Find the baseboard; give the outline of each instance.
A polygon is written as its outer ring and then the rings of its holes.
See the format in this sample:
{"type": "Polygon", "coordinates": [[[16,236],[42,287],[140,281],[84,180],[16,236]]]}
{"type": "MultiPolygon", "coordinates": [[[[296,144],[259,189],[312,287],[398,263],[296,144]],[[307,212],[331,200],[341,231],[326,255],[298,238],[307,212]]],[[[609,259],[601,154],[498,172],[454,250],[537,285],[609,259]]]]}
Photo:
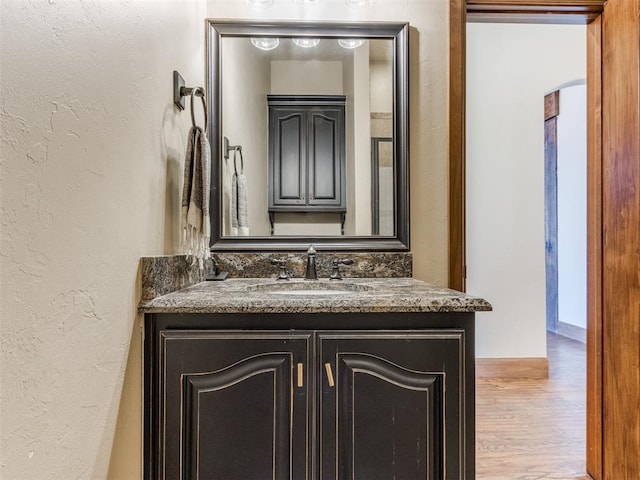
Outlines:
{"type": "Polygon", "coordinates": [[[558,323],[557,334],[573,339],[582,343],[586,343],[586,328],[581,327],[559,321],[558,323]]]}
{"type": "Polygon", "coordinates": [[[539,379],[544,379],[549,377],[549,368],[548,359],[544,357],[538,357],[534,358],[476,358],[476,378],[516,378],[539,379]]]}

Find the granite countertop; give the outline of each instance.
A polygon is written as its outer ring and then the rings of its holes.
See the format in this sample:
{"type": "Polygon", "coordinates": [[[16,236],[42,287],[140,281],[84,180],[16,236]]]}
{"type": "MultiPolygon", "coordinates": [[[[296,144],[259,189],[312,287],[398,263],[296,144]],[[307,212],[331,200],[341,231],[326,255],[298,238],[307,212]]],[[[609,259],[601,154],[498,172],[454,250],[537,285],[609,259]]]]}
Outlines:
{"type": "Polygon", "coordinates": [[[312,313],[329,312],[340,313],[363,312],[464,312],[489,311],[493,308],[486,300],[449,289],[439,287],[411,278],[351,278],[340,281],[330,281],[325,279],[315,282],[293,279],[289,281],[276,281],[272,278],[245,278],[227,280],[220,282],[202,282],[150,300],[141,301],[139,312],[150,313],[312,313]]]}

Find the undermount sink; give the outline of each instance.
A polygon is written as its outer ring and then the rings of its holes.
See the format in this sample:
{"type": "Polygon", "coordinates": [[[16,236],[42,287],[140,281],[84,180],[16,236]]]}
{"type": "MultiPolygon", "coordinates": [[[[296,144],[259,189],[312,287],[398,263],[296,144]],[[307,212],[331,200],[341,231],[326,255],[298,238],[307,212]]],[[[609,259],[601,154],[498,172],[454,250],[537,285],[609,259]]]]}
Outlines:
{"type": "Polygon", "coordinates": [[[283,295],[308,296],[315,296],[338,295],[342,295],[352,293],[351,291],[345,290],[322,290],[311,289],[307,290],[285,290],[273,291],[269,292],[270,294],[283,295]]]}
{"type": "Polygon", "coordinates": [[[261,292],[279,295],[312,296],[343,295],[358,292],[366,291],[371,288],[365,285],[340,281],[333,282],[313,281],[283,281],[276,283],[271,283],[254,285],[247,287],[247,291],[261,292]]]}

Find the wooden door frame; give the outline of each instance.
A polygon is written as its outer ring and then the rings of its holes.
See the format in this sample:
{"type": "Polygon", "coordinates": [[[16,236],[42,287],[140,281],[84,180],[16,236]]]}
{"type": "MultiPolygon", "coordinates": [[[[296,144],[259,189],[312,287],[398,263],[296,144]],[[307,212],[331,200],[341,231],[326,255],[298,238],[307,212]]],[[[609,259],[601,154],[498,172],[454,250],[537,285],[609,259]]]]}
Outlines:
{"type": "Polygon", "coordinates": [[[602,335],[602,257],[603,253],[602,190],[602,81],[602,16],[605,0],[450,0],[450,48],[449,187],[449,287],[464,291],[466,273],[465,198],[465,89],[466,51],[466,19],[479,22],[538,23],[572,23],[587,24],[587,253],[587,274],[588,306],[587,333],[587,441],[586,464],[588,474],[595,480],[601,480],[603,471],[602,335]]]}

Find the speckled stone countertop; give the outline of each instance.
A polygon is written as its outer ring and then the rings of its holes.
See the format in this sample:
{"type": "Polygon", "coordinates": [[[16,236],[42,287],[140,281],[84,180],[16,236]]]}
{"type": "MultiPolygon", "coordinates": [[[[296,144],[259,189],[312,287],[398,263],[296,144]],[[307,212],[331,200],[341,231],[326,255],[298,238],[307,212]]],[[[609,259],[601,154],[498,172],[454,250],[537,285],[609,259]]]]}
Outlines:
{"type": "Polygon", "coordinates": [[[436,286],[411,278],[352,278],[341,281],[320,280],[316,282],[297,279],[277,282],[273,279],[258,278],[246,279],[231,279],[220,282],[202,282],[165,295],[141,302],[139,310],[145,313],[311,313],[330,312],[339,313],[362,312],[463,312],[490,311],[492,307],[486,300],[459,292],[436,286]]]}

